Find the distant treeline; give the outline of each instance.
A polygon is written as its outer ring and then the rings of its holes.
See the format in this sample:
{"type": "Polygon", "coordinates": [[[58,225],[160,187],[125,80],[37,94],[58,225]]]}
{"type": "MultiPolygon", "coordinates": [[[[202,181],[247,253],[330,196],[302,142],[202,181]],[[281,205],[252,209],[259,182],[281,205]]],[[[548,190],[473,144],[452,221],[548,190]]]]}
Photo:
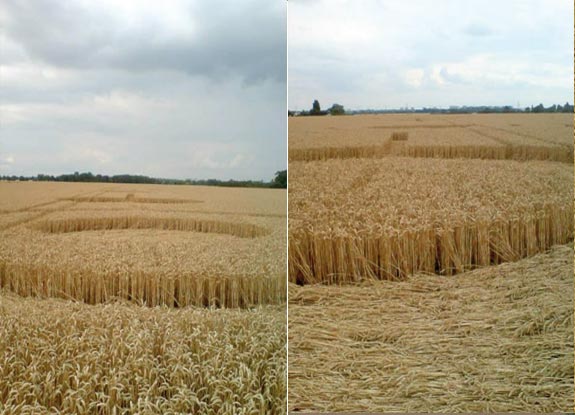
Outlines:
{"type": "Polygon", "coordinates": [[[95,175],[90,172],[69,174],[65,174],[57,176],[39,174],[36,176],[0,176],[0,180],[17,181],[46,181],[69,182],[90,182],[113,183],[155,184],[188,185],[201,185],[212,186],[235,187],[274,188],[287,188],[287,170],[275,172],[275,176],[270,182],[246,180],[240,180],[194,179],[177,179],[155,178],[142,175],[116,175],[110,176],[97,174],[95,175]]]}
{"type": "Polygon", "coordinates": [[[336,115],[345,115],[346,113],[344,108],[342,105],[335,103],[326,111],[324,109],[322,112],[320,104],[318,100],[314,100],[312,107],[309,111],[292,111],[288,110],[288,116],[313,116],[336,115]]]}
{"type": "Polygon", "coordinates": [[[574,113],[574,106],[567,102],[563,105],[553,105],[546,107],[542,104],[535,106],[520,108],[509,106],[450,106],[449,108],[425,107],[418,109],[413,108],[383,109],[347,110],[340,104],[333,104],[331,108],[326,111],[321,110],[319,102],[315,99],[311,110],[307,111],[288,111],[288,116],[310,116],[335,115],[372,114],[420,113],[441,114],[460,114],[483,113],[574,113]]]}
{"type": "Polygon", "coordinates": [[[510,106],[452,106],[448,108],[429,108],[425,107],[420,109],[406,108],[383,110],[357,110],[347,111],[348,114],[368,114],[391,113],[420,113],[443,114],[459,114],[482,113],[574,113],[574,106],[567,102],[563,105],[552,105],[544,108],[543,104],[522,108],[517,108],[510,106]]]}

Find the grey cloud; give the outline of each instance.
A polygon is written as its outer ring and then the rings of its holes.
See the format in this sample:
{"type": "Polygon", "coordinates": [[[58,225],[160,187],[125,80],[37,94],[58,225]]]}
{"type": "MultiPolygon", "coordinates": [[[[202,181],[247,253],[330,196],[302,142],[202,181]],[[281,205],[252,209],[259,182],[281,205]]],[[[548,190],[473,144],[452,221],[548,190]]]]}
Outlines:
{"type": "Polygon", "coordinates": [[[79,171],[107,174],[144,174],[157,177],[239,179],[271,179],[275,171],[286,169],[286,44],[285,3],[260,0],[247,2],[223,1],[205,2],[181,0],[154,3],[146,0],[100,1],[7,0],[0,3],[0,24],[5,48],[0,51],[0,166],[1,174],[58,174],[79,171]],[[166,4],[173,8],[171,15],[163,15],[166,4]],[[126,3],[136,7],[135,11],[122,9],[126,3]]]}
{"type": "Polygon", "coordinates": [[[492,31],[487,25],[475,22],[468,25],[464,28],[463,33],[464,33],[470,36],[481,37],[488,36],[494,33],[492,31]]]}
{"type": "Polygon", "coordinates": [[[55,66],[77,68],[116,68],[132,71],[171,70],[218,79],[232,75],[237,75],[250,85],[268,78],[281,82],[285,81],[285,8],[271,2],[252,2],[240,7],[229,7],[229,2],[216,1],[208,2],[183,2],[182,12],[190,15],[190,35],[184,38],[172,35],[168,29],[161,27],[151,17],[144,17],[133,27],[122,27],[123,22],[103,9],[83,7],[80,3],[51,0],[6,0],[3,4],[3,10],[6,17],[4,24],[6,34],[20,43],[31,56],[55,66]]]}
{"type": "Polygon", "coordinates": [[[198,81],[179,84],[180,91],[168,98],[158,94],[143,96],[120,92],[92,99],[56,104],[25,104],[21,106],[24,121],[3,124],[0,130],[0,142],[8,153],[13,154],[19,162],[11,166],[15,174],[58,173],[87,170],[112,174],[133,172],[164,177],[205,177],[247,179],[269,179],[275,171],[285,169],[286,140],[285,107],[285,87],[278,91],[278,84],[268,82],[245,90],[238,82],[227,83],[218,88],[207,87],[198,81]]]}
{"type": "Polygon", "coordinates": [[[442,78],[443,79],[448,82],[455,84],[461,84],[468,83],[467,81],[460,76],[456,74],[452,73],[450,73],[448,69],[444,67],[442,67],[439,72],[442,78]]]}

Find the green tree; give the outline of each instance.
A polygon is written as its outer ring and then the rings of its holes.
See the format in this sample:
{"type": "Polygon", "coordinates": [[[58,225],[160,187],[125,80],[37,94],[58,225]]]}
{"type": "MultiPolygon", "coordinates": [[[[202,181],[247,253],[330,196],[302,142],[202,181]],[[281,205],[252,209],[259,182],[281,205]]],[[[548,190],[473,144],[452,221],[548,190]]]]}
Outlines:
{"type": "Polygon", "coordinates": [[[277,171],[273,180],[272,181],[271,187],[274,188],[287,188],[287,170],[283,170],[281,171],[277,171]]]}
{"type": "Polygon", "coordinates": [[[317,114],[321,112],[321,109],[319,101],[316,98],[313,103],[311,113],[313,114],[317,114]]]}
{"type": "Polygon", "coordinates": [[[332,115],[344,115],[345,113],[344,107],[341,105],[336,103],[335,102],[329,110],[329,113],[332,115]]]}

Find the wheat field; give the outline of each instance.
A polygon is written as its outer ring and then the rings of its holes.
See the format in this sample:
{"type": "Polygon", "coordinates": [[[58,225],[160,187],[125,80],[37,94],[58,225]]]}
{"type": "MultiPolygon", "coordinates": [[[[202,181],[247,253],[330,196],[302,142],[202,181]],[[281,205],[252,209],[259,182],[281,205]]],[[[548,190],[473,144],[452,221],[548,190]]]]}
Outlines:
{"type": "Polygon", "coordinates": [[[466,158],[520,160],[547,160],[573,163],[573,140],[569,139],[573,130],[573,117],[569,114],[504,114],[442,115],[418,114],[390,114],[386,115],[362,115],[342,117],[326,117],[318,121],[315,117],[297,117],[290,119],[289,154],[290,161],[306,161],[363,157],[380,158],[390,155],[431,158],[466,158]],[[395,134],[407,134],[407,138],[402,140],[392,139],[395,134]]]}
{"type": "Polygon", "coordinates": [[[573,400],[573,114],[489,114],[455,115],[395,114],[333,117],[294,117],[289,120],[289,410],[308,412],[559,412],[572,410],[573,400]]]}
{"type": "Polygon", "coordinates": [[[324,412],[498,413],[569,412],[573,406],[573,244],[553,247],[549,252],[515,262],[471,271],[449,278],[433,275],[414,275],[404,281],[371,281],[358,285],[336,286],[316,285],[290,286],[289,303],[289,410],[307,412],[324,412]]]}
{"type": "Polygon", "coordinates": [[[76,413],[127,414],[136,413],[267,414],[286,413],[286,192],[282,190],[150,185],[13,182],[0,182],[0,413],[76,413]]]}
{"type": "Polygon", "coordinates": [[[120,298],[148,305],[247,307],[259,304],[278,304],[285,301],[285,205],[285,196],[281,191],[262,189],[195,189],[186,197],[187,189],[173,186],[169,194],[155,186],[143,186],[88,184],[64,184],[56,191],[46,189],[46,200],[39,197],[29,208],[19,206],[19,187],[28,187],[31,195],[42,194],[42,183],[0,183],[0,192],[8,199],[14,198],[14,212],[6,212],[1,215],[9,218],[3,226],[0,242],[0,286],[22,295],[67,298],[94,304],[120,298]],[[90,190],[92,195],[77,196],[90,190]],[[267,197],[278,200],[266,201],[267,197]]]}
{"type": "Polygon", "coordinates": [[[450,275],[479,267],[511,261],[545,251],[553,245],[566,243],[573,238],[573,215],[572,166],[563,163],[480,160],[444,160],[394,157],[379,160],[367,159],[328,160],[321,162],[292,162],[290,172],[289,272],[291,282],[302,284],[322,282],[350,282],[365,278],[384,279],[397,279],[416,272],[450,275]]]}
{"type": "Polygon", "coordinates": [[[92,306],[64,300],[25,298],[4,291],[0,296],[0,413],[137,414],[196,413],[201,414],[285,414],[286,398],[286,365],[285,306],[263,306],[251,310],[153,307],[143,307],[123,301],[92,306]]]}

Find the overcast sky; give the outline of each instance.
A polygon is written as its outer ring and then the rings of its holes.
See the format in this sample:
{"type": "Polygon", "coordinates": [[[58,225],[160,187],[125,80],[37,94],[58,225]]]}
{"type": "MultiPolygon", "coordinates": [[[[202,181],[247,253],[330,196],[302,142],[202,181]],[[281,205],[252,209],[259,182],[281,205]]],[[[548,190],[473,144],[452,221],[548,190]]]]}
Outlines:
{"type": "Polygon", "coordinates": [[[139,174],[171,178],[272,179],[276,170],[286,169],[286,5],[284,1],[256,0],[247,1],[149,0],[1,0],[0,8],[0,174],[33,175],[38,173],[57,174],[79,171],[107,174],[139,174]]]}
{"type": "Polygon", "coordinates": [[[462,105],[535,105],[541,102],[545,105],[573,103],[573,0],[470,0],[370,0],[354,1],[332,0],[290,0],[288,13],[289,65],[289,109],[309,109],[317,98],[324,109],[337,102],[348,108],[385,108],[462,105]]]}

